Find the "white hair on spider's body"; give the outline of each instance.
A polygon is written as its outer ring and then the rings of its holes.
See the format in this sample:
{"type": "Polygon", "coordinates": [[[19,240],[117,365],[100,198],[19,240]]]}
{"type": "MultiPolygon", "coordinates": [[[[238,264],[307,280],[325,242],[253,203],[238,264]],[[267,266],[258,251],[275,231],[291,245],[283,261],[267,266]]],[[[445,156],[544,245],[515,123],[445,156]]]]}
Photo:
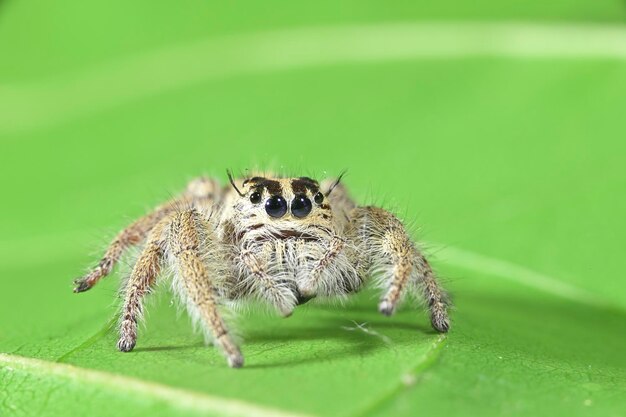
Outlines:
{"type": "Polygon", "coordinates": [[[412,241],[404,225],[388,211],[373,206],[359,207],[349,195],[339,178],[326,180],[321,183],[307,177],[288,178],[256,174],[236,181],[229,173],[230,186],[222,187],[216,179],[200,178],[192,181],[181,196],[161,206],[120,233],[112,243],[97,267],[77,282],[76,292],[86,291],[110,271],[123,252],[133,245],[144,243],[143,249],[124,288],[124,303],[121,315],[119,349],[127,352],[135,346],[137,322],[141,319],[144,297],[154,285],[163,268],[170,268],[173,272],[172,287],[184,304],[192,319],[204,332],[206,337],[222,350],[233,368],[243,365],[243,357],[227,323],[231,308],[245,306],[247,300],[258,300],[270,306],[284,316],[289,316],[296,306],[316,297],[341,300],[360,289],[371,276],[382,293],[378,311],[386,315],[392,314],[407,292],[414,293],[426,301],[434,329],[443,332],[448,331],[447,299],[426,260],[412,241]]]}

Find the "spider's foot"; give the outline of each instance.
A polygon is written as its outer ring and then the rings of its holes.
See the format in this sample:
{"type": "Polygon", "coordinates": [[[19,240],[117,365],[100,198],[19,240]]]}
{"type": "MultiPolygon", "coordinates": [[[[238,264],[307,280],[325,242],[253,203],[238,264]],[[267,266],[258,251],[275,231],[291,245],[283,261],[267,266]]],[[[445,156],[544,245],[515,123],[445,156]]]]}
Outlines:
{"type": "Polygon", "coordinates": [[[234,368],[240,368],[244,365],[244,360],[243,355],[239,352],[235,352],[237,353],[229,354],[227,358],[227,359],[229,367],[234,368]]]}
{"type": "Polygon", "coordinates": [[[382,300],[379,304],[378,309],[380,313],[386,316],[390,316],[394,314],[395,310],[395,304],[394,304],[387,300],[382,300]]]}
{"type": "Polygon", "coordinates": [[[73,290],[74,293],[79,293],[84,292],[92,288],[94,286],[93,285],[89,279],[82,278],[78,278],[74,280],[74,284],[75,286],[73,290]]]}
{"type": "Polygon", "coordinates": [[[447,333],[450,328],[450,322],[447,313],[444,311],[440,312],[437,312],[431,315],[431,321],[432,327],[436,330],[441,333],[447,333]]]}
{"type": "Polygon", "coordinates": [[[218,344],[225,355],[228,363],[229,367],[234,368],[239,368],[243,366],[244,360],[243,356],[238,346],[233,342],[226,332],[217,339],[218,344]]]}
{"type": "Polygon", "coordinates": [[[128,352],[132,350],[135,346],[136,342],[135,338],[134,338],[127,336],[121,336],[117,343],[117,347],[120,351],[124,352],[128,352]]]}

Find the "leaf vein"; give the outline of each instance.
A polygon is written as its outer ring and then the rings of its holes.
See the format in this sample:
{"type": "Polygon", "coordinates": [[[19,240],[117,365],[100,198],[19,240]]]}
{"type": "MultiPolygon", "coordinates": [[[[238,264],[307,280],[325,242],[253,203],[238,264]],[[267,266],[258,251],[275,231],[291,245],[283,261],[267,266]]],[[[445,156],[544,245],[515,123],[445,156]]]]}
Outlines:
{"type": "MultiPolygon", "coordinates": [[[[125,376],[113,374],[107,372],[77,367],[72,365],[13,355],[0,353],[0,373],[5,374],[19,370],[34,375],[54,376],[61,379],[78,381],[82,383],[94,384],[112,391],[118,391],[122,390],[126,393],[131,392],[139,396],[166,402],[173,407],[183,410],[209,413],[213,412],[223,416],[242,417],[306,417],[310,415],[276,409],[238,400],[223,398],[178,388],[125,376]]],[[[3,391],[8,391],[8,387],[4,387],[3,391]]]]}

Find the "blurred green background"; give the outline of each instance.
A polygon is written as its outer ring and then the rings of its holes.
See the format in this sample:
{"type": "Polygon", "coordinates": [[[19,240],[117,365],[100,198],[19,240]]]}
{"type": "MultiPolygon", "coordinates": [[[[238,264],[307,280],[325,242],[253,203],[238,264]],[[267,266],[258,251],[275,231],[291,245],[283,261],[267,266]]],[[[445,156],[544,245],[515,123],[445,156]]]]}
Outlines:
{"type": "Polygon", "coordinates": [[[175,2],[4,1],[0,3],[0,167],[2,194],[0,238],[0,416],[91,415],[285,415],[374,416],[459,415],[516,416],[560,414],[618,416],[626,410],[626,283],[623,272],[626,243],[626,124],[626,9],[623,1],[409,2],[213,2],[190,0],[175,2]],[[120,354],[115,349],[116,288],[128,264],[88,294],[71,294],[71,280],[93,264],[117,230],[203,173],[225,179],[225,170],[270,167],[321,178],[349,169],[345,181],[360,202],[382,204],[416,227],[415,238],[424,243],[454,301],[453,330],[445,339],[433,333],[422,310],[408,305],[390,320],[376,314],[376,293],[366,292],[344,307],[305,304],[287,321],[252,311],[234,319],[244,341],[245,369],[229,370],[218,352],[203,345],[162,287],[148,310],[148,320],[134,353],[120,354]]]}

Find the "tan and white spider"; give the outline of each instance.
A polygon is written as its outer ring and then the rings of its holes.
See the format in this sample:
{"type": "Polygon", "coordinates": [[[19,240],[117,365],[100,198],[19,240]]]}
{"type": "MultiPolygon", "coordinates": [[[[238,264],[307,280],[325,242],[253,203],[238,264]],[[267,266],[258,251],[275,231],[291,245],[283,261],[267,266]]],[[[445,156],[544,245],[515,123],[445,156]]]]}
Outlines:
{"type": "Polygon", "coordinates": [[[391,213],[380,208],[357,206],[338,179],[319,182],[306,177],[286,178],[257,176],[235,181],[229,173],[230,186],[221,187],[216,179],[200,178],[192,181],[181,195],[138,220],[118,234],[97,266],[85,276],[75,281],[75,293],[88,290],[109,273],[125,251],[131,246],[143,244],[143,249],[124,287],[118,349],[127,352],[135,347],[137,335],[137,323],[141,316],[143,299],[155,284],[164,267],[173,269],[173,288],[186,305],[190,316],[201,324],[206,336],[223,351],[231,367],[243,366],[243,357],[222,317],[224,309],[250,298],[259,299],[270,304],[283,316],[289,316],[295,307],[314,297],[343,297],[360,289],[371,276],[383,291],[378,307],[382,314],[391,315],[406,292],[416,293],[424,299],[429,309],[433,328],[440,332],[448,332],[447,300],[427,261],[412,241],[403,224],[391,213]]]}

